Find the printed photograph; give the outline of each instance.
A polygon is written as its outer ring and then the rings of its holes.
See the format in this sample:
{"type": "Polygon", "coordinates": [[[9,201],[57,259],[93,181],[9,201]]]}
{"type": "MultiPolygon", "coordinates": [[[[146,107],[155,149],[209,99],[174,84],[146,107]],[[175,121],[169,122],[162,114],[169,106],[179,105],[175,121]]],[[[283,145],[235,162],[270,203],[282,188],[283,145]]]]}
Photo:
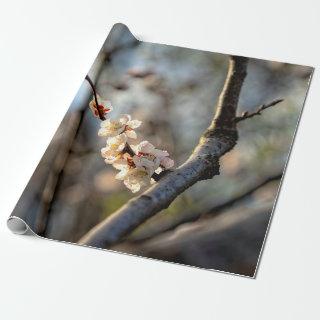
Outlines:
{"type": "Polygon", "coordinates": [[[124,24],[114,25],[70,106],[11,215],[22,219],[34,233],[41,237],[134,255],[144,264],[144,257],[195,267],[251,277],[255,277],[272,218],[280,192],[281,185],[313,71],[313,67],[198,50],[142,41],[133,35],[124,24]]]}

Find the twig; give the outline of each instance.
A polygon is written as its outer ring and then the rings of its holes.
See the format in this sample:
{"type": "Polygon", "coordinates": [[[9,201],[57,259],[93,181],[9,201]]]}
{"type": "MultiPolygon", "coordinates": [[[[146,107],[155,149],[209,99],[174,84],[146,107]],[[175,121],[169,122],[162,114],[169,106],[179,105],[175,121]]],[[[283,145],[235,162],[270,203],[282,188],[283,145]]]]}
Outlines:
{"type": "Polygon", "coordinates": [[[96,107],[100,120],[106,120],[106,119],[103,114],[102,111],[103,110],[100,110],[98,101],[97,96],[96,90],[94,85],[92,81],[88,75],[86,75],[85,79],[87,80],[91,87],[93,92],[95,101],[96,107]]]}
{"type": "Polygon", "coordinates": [[[128,143],[126,143],[124,149],[122,151],[123,154],[128,153],[132,158],[135,154],[135,153],[134,151],[128,143]]]}
{"type": "Polygon", "coordinates": [[[242,115],[235,118],[235,122],[237,123],[246,119],[252,118],[253,117],[257,115],[261,115],[262,111],[266,109],[276,105],[277,104],[281,103],[284,99],[279,99],[275,100],[270,103],[261,105],[257,110],[257,111],[250,113],[247,111],[245,111],[242,115]]]}

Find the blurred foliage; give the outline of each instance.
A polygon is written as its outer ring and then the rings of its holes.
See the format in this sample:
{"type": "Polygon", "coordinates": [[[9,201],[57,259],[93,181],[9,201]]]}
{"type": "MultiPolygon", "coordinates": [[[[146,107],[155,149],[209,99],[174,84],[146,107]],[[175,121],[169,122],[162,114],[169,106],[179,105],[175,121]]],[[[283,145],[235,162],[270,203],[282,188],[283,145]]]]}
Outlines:
{"type": "Polygon", "coordinates": [[[107,217],[114,212],[123,205],[130,199],[128,192],[127,192],[120,191],[115,194],[112,194],[105,197],[102,199],[103,207],[102,205],[103,211],[101,216],[101,220],[107,217]]]}

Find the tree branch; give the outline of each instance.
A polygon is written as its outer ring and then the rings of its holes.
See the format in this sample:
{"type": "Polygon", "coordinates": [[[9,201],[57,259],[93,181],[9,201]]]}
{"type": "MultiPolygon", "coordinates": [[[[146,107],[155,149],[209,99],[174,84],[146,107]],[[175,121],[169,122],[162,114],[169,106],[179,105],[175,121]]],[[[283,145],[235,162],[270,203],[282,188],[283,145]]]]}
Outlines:
{"type": "Polygon", "coordinates": [[[116,243],[142,223],[160,211],[168,207],[176,197],[188,188],[200,180],[209,179],[219,174],[219,160],[225,153],[229,151],[235,146],[238,136],[235,123],[236,111],[240,93],[246,74],[248,59],[243,57],[230,56],[228,72],[223,89],[220,95],[215,115],[211,124],[201,138],[195,149],[187,161],[175,170],[167,174],[156,184],[151,187],[141,195],[131,200],[124,206],[100,223],[80,239],[78,243],[103,248],[108,247],[116,243]]]}
{"type": "Polygon", "coordinates": [[[215,217],[223,213],[232,206],[237,205],[258,190],[259,190],[272,182],[280,180],[282,176],[282,172],[257,181],[254,185],[242,186],[240,192],[238,192],[230,198],[222,201],[220,203],[201,211],[197,211],[189,209],[186,209],[183,214],[175,217],[171,217],[167,219],[162,215],[163,219],[154,222],[150,221],[145,223],[147,224],[142,227],[142,230],[137,229],[125,239],[131,243],[132,242],[143,241],[154,237],[160,234],[174,229],[186,223],[194,222],[198,220],[206,219],[209,217],[215,217]]]}
{"type": "Polygon", "coordinates": [[[242,115],[235,118],[235,122],[237,123],[246,119],[252,118],[253,117],[257,115],[261,115],[262,111],[266,109],[276,105],[276,104],[280,103],[285,99],[276,99],[270,103],[261,105],[257,110],[257,111],[250,113],[247,111],[242,114],[242,115]]]}
{"type": "Polygon", "coordinates": [[[91,88],[94,96],[96,107],[97,113],[98,111],[98,115],[101,121],[106,120],[106,119],[103,114],[102,111],[101,109],[100,111],[98,100],[96,91],[95,86],[92,81],[88,75],[86,75],[85,79],[87,80],[90,85],[91,88]]]}

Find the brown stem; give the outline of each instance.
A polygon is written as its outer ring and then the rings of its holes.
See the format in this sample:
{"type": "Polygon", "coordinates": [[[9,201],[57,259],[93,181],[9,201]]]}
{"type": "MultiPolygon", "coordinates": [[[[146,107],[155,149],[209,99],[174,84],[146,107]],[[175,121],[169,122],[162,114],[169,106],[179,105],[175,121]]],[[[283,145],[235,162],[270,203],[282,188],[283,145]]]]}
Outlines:
{"type": "Polygon", "coordinates": [[[257,115],[261,115],[262,111],[266,109],[276,105],[276,104],[280,103],[285,99],[277,99],[267,104],[264,104],[259,107],[256,111],[249,113],[248,111],[244,112],[241,116],[235,117],[235,122],[237,123],[246,119],[252,118],[253,117],[257,115]]]}
{"type": "Polygon", "coordinates": [[[123,154],[128,153],[132,158],[135,154],[136,155],[132,148],[131,147],[128,143],[126,143],[124,149],[122,151],[123,154]]]}
{"type": "Polygon", "coordinates": [[[90,85],[92,89],[96,105],[96,107],[100,120],[106,120],[106,119],[103,114],[102,112],[103,111],[99,109],[99,105],[96,91],[95,87],[92,81],[88,75],[86,75],[85,79],[87,80],[90,85]]]}

